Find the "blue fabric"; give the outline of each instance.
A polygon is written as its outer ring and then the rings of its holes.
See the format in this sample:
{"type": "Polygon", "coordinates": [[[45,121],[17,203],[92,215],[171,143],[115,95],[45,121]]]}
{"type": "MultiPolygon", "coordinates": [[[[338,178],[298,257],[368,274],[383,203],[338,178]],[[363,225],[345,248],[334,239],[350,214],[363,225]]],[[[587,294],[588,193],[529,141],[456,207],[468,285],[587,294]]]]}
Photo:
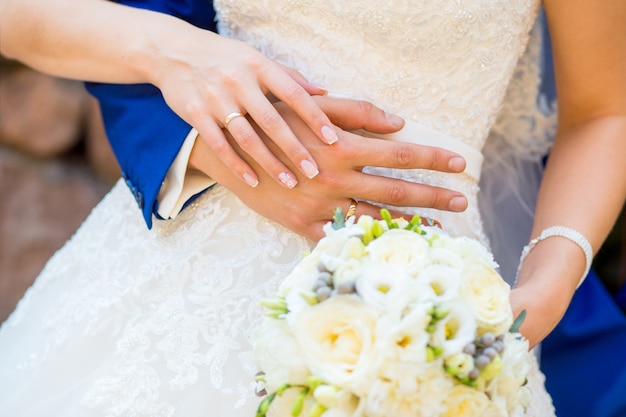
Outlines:
{"type": "MultiPolygon", "coordinates": [[[[592,271],[577,291],[563,319],[551,334],[542,342],[541,357],[541,367],[546,376],[546,386],[553,399],[557,412],[557,417],[626,417],[626,315],[606,289],[596,274],[592,271]]],[[[626,293],[626,285],[620,290],[626,293]]]]}
{"type": "MultiPolygon", "coordinates": [[[[129,188],[136,200],[148,227],[152,227],[152,217],[158,208],[156,199],[162,183],[167,173],[191,127],[171,110],[156,87],[147,84],[127,85],[119,85],[95,83],[86,83],[88,91],[99,100],[106,132],[129,188]]],[[[131,6],[165,13],[181,18],[199,27],[215,31],[215,14],[211,2],[206,0],[135,0],[119,2],[131,6]]]]}

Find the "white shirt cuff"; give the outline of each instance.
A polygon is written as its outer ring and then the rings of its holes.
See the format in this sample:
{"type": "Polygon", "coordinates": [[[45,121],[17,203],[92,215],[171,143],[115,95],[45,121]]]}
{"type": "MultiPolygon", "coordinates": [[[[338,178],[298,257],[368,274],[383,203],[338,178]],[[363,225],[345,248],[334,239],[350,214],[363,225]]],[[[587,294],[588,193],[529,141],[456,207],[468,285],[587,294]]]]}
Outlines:
{"type": "Polygon", "coordinates": [[[195,170],[188,170],[188,164],[190,155],[198,135],[197,129],[191,129],[166,175],[157,198],[159,203],[157,212],[160,217],[164,219],[174,219],[182,209],[185,203],[193,196],[208,188],[217,182],[203,173],[195,170]]]}

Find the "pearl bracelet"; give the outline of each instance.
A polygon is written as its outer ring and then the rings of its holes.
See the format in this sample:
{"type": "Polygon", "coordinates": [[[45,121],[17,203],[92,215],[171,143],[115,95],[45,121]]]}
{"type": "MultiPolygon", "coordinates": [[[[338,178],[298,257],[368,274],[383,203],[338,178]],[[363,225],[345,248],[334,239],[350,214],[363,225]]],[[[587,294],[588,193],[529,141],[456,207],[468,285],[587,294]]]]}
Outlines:
{"type": "Polygon", "coordinates": [[[530,251],[539,242],[550,237],[557,236],[566,238],[577,244],[581,248],[585,255],[586,261],[586,269],[576,288],[580,287],[590,270],[593,258],[593,253],[591,245],[586,237],[579,232],[571,228],[564,226],[553,226],[544,229],[538,237],[531,240],[528,245],[525,246],[522,251],[516,276],[514,286],[516,286],[522,264],[524,260],[530,251]]]}

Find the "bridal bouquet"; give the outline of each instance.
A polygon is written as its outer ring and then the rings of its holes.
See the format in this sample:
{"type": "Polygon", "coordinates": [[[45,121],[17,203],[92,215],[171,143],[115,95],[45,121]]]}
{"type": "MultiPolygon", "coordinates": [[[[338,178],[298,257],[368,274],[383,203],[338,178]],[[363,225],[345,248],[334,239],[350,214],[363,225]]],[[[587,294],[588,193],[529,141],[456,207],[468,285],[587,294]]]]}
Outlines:
{"type": "Polygon", "coordinates": [[[356,417],[523,416],[530,397],[525,381],[530,368],[528,344],[516,331],[509,300],[509,287],[495,270],[496,266],[490,253],[474,239],[451,237],[436,227],[423,227],[417,215],[411,222],[391,219],[389,212],[382,210],[384,221],[365,216],[344,222],[340,212],[325,228],[325,236],[282,283],[276,298],[261,301],[267,311],[253,337],[255,358],[261,370],[257,378],[262,394],[268,394],[259,405],[257,416],[356,417]]]}

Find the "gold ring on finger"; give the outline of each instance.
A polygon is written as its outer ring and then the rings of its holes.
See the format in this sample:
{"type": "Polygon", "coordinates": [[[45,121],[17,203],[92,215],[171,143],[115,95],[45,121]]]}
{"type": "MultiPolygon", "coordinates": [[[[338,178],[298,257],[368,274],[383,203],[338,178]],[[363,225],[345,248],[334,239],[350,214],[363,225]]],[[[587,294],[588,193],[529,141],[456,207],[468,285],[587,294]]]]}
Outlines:
{"type": "Polygon", "coordinates": [[[232,112],[225,117],[224,122],[224,128],[226,129],[228,128],[228,124],[238,117],[245,117],[243,116],[245,115],[240,112],[232,112]]]}
{"type": "Polygon", "coordinates": [[[352,198],[348,209],[345,215],[344,221],[345,220],[347,220],[349,218],[354,216],[356,212],[358,204],[358,201],[352,198]]]}

